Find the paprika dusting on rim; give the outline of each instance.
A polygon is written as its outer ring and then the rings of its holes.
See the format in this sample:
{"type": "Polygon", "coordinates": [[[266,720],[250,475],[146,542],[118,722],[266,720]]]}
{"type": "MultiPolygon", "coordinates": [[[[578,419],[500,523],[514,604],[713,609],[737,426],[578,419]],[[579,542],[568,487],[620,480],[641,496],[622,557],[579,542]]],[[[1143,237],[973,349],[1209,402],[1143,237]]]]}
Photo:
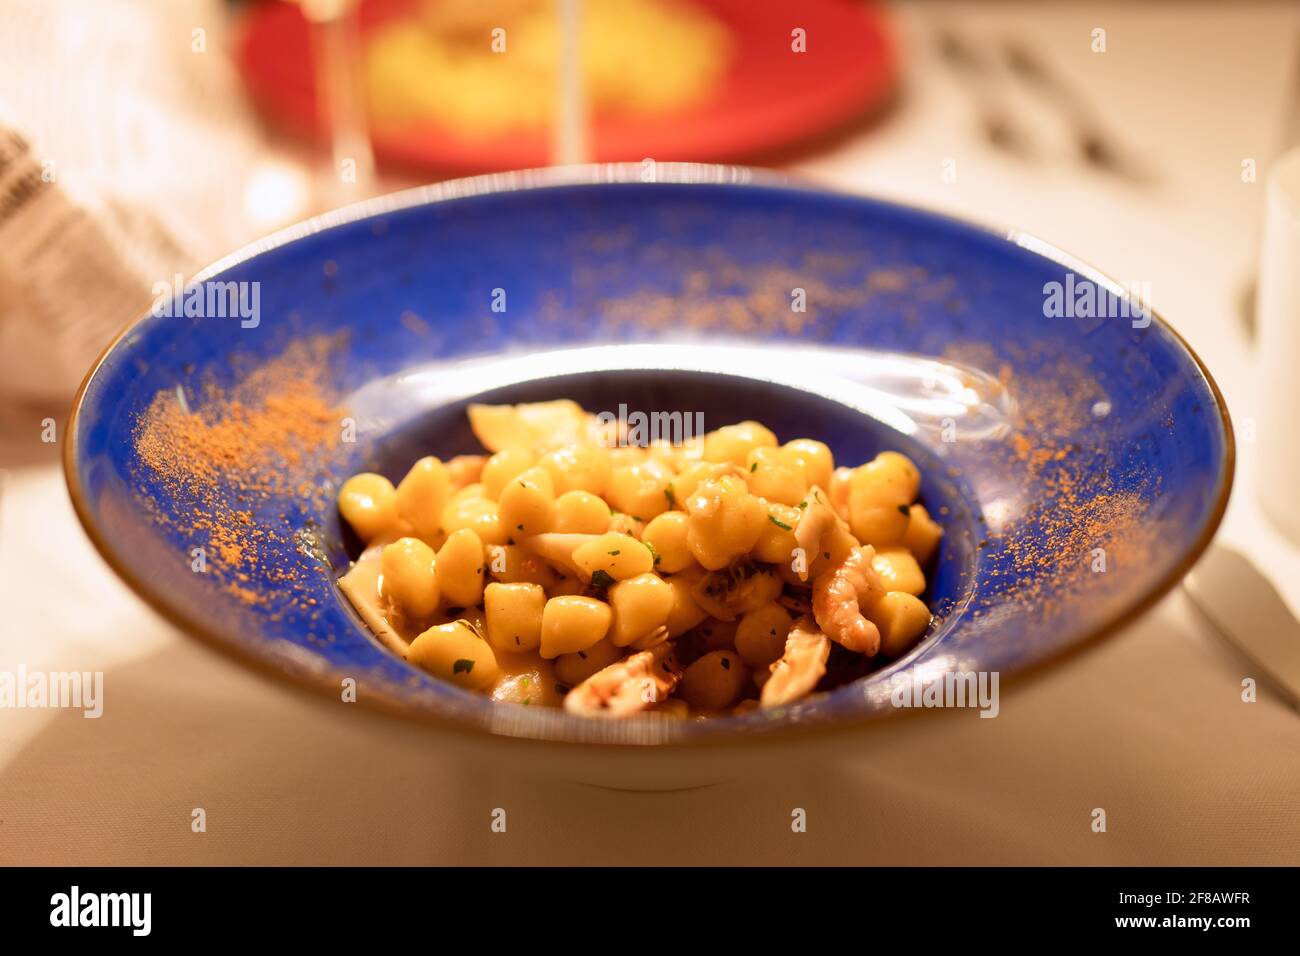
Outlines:
{"type": "Polygon", "coordinates": [[[1006,554],[1006,562],[991,572],[995,588],[975,615],[986,613],[993,605],[1004,602],[1035,610],[1048,619],[1083,601],[1096,602],[1123,588],[1123,574],[1101,573],[1092,565],[1100,553],[1109,571],[1139,566],[1153,559],[1161,528],[1152,518],[1150,505],[1160,486],[1159,475],[1142,466],[1119,468],[1110,460],[1117,450],[1089,440],[1087,431],[1099,405],[1107,405],[1105,393],[1087,367],[1087,357],[1065,356],[1008,342],[1000,346],[1021,366],[1039,369],[1034,375],[1018,374],[987,343],[964,343],[951,345],[944,357],[993,372],[1017,400],[1011,433],[1003,440],[980,443],[982,452],[999,458],[1006,472],[1022,475],[1033,493],[1030,509],[1005,525],[987,528],[989,543],[1006,554]]]}
{"type": "Polygon", "coordinates": [[[262,567],[259,556],[268,545],[290,543],[291,535],[262,512],[275,500],[283,498],[325,512],[331,503],[332,463],[340,447],[344,410],[337,405],[326,383],[327,364],[340,343],[337,337],[320,336],[292,344],[276,358],[250,368],[235,387],[223,388],[211,376],[194,389],[159,390],[133,430],[134,449],[153,482],[160,483],[180,510],[166,511],[160,500],[150,502],[155,514],[193,540],[210,572],[219,575],[227,592],[245,604],[272,603],[285,595],[265,588],[264,581],[289,585],[299,577],[297,568],[262,567]]]}

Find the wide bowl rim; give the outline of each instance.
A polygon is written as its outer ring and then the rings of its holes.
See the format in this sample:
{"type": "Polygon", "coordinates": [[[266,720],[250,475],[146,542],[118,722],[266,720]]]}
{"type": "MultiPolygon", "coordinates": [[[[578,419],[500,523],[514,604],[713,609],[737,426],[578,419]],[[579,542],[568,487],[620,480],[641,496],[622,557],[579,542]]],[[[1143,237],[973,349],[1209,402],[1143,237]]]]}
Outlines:
{"type": "MultiPolygon", "coordinates": [[[[1007,241],[1085,277],[1124,299],[1130,293],[1107,274],[1029,231],[982,222],[915,203],[834,189],[802,176],[733,164],[635,162],[586,164],[482,174],[413,187],[355,202],[285,226],[235,249],[194,273],[188,282],[204,281],[256,256],[329,229],[387,213],[463,198],[566,186],[634,184],[753,186],[845,197],[905,209],[1007,241]]],[[[78,462],[78,423],[89,388],[107,359],[132,332],[152,316],[145,308],[112,337],[86,372],[73,400],[67,423],[62,459],[65,482],[79,523],[109,568],[156,613],[181,631],[285,686],[337,697],[338,687],[330,671],[288,671],[171,605],[128,568],[99,529],[82,492],[78,462]]],[[[1205,552],[1223,521],[1235,479],[1236,440],[1224,395],[1202,358],[1173,326],[1152,308],[1149,313],[1154,324],[1189,356],[1214,401],[1224,436],[1224,449],[1212,509],[1202,529],[1180,562],[1162,579],[1068,645],[1003,677],[1018,684],[1091,649],[1145,614],[1177,585],[1205,552]]],[[[385,698],[358,697],[372,711],[471,738],[524,745],[564,745],[589,749],[632,749],[647,751],[752,746],[865,729],[883,724],[879,714],[857,710],[809,724],[792,722],[753,734],[688,737],[655,743],[573,740],[560,736],[531,737],[498,733],[488,727],[427,710],[409,708],[385,698]]]]}

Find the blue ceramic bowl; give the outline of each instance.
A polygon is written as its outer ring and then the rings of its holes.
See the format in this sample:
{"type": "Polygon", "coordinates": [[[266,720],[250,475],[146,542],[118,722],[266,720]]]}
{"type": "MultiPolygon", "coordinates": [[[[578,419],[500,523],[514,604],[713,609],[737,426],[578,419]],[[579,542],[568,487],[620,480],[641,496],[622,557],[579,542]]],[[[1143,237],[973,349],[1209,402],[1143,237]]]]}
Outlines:
{"type": "Polygon", "coordinates": [[[344,209],[250,245],[197,278],[258,284],[258,319],[145,316],[125,331],[92,369],[77,399],[66,452],[67,479],[80,518],[104,557],[133,588],[181,628],[276,674],[338,696],[345,679],[355,680],[359,701],[477,734],[604,744],[693,744],[855,726],[895,712],[898,683],[958,670],[1015,675],[1106,635],[1153,603],[1185,573],[1210,539],[1225,509],[1233,471],[1233,441],[1223,401],[1204,367],[1169,326],[1143,316],[1122,288],[1031,237],[993,232],[907,207],[766,181],[743,169],[663,166],[647,184],[638,165],[517,174],[441,184],[344,209]],[[476,450],[462,420],[465,399],[478,391],[503,401],[573,396],[591,408],[703,410],[709,427],[743,418],[763,419],[784,439],[809,435],[828,442],[841,462],[856,464],[883,448],[903,449],[923,466],[923,498],[948,529],[927,595],[937,615],[928,637],[905,658],[825,695],[779,710],[703,722],[582,720],[557,710],[501,705],[438,682],[391,654],[373,639],[333,582],[357,549],[332,508],[332,493],[349,473],[375,468],[396,479],[417,456],[476,450]],[[308,485],[254,489],[218,467],[200,494],[153,470],[137,439],[151,403],[180,394],[194,414],[299,342],[331,341],[316,370],[355,440],[323,446],[296,464],[308,485]],[[196,507],[243,513],[260,529],[255,562],[244,554],[223,570],[211,522],[195,521],[196,507]],[[213,556],[213,565],[195,570],[195,548],[213,556]]]}

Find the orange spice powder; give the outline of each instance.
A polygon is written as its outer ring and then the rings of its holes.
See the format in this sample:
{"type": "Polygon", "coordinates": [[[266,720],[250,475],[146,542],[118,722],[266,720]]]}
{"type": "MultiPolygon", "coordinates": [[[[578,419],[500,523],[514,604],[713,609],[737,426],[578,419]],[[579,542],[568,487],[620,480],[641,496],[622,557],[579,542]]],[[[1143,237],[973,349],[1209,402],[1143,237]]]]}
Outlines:
{"type": "MultiPolygon", "coordinates": [[[[167,490],[172,507],[178,501],[190,502],[181,514],[170,513],[167,519],[202,547],[208,568],[222,578],[225,591],[247,604],[255,603],[268,597],[249,585],[256,571],[270,572],[260,566],[260,552],[269,543],[285,544],[286,534],[279,528],[258,523],[254,512],[280,496],[319,504],[326,493],[322,477],[329,477],[329,463],[339,449],[345,412],[329,395],[324,376],[338,339],[319,337],[290,345],[279,357],[249,369],[237,386],[226,390],[208,379],[191,400],[180,389],[159,391],[135,425],[133,445],[142,463],[167,490]]],[[[279,570],[279,578],[290,584],[294,573],[279,570]]],[[[161,502],[152,502],[156,514],[165,512],[161,502]]]]}
{"type": "Polygon", "coordinates": [[[1045,618],[1055,616],[1076,600],[1101,601],[1124,585],[1126,571],[1152,561],[1159,538],[1159,524],[1150,517],[1150,504],[1159,487],[1159,475],[1144,473],[1125,475],[1126,489],[1118,488],[1098,449],[1079,447],[1079,435],[1093,416],[1093,405],[1106,397],[1087,367],[1086,357],[1054,355],[1038,344],[1029,350],[1012,344],[1004,345],[1018,366],[1042,369],[1033,375],[1016,374],[986,343],[961,343],[948,348],[945,357],[997,373],[1000,380],[1016,399],[1017,409],[1010,434],[1000,442],[988,442],[984,449],[1007,469],[1023,474],[1033,496],[1028,513],[988,537],[1006,551],[1007,567],[992,572],[999,600],[1036,608],[1045,618]]]}

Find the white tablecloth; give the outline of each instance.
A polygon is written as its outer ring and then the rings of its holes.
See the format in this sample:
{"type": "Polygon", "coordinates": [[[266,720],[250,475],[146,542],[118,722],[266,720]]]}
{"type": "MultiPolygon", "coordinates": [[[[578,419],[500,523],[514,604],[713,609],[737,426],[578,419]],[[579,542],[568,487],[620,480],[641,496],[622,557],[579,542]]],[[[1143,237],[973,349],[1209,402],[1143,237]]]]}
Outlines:
{"type": "MultiPolygon", "coordinates": [[[[105,715],[96,721],[63,710],[0,710],[0,863],[1143,863],[1300,864],[1300,717],[1262,692],[1256,704],[1241,701],[1240,680],[1254,673],[1220,646],[1178,591],[1126,631],[1079,658],[1005,692],[998,720],[912,721],[870,752],[792,779],[756,779],[674,794],[632,794],[466,769],[438,751],[420,730],[294,692],[203,648],[161,621],[111,575],[82,535],[68,504],[54,446],[40,443],[42,411],[7,405],[0,416],[0,463],[7,476],[0,498],[0,669],[105,670],[105,715]],[[488,827],[496,806],[510,814],[506,834],[488,827]],[[790,832],[794,807],[808,812],[807,833],[790,832]],[[191,811],[206,810],[207,832],[191,832],[191,811]],[[1106,809],[1107,832],[1092,833],[1091,812],[1106,809]]],[[[791,165],[838,188],[896,197],[1037,233],[1122,280],[1150,282],[1153,303],[1207,359],[1239,424],[1258,408],[1249,342],[1237,305],[1253,266],[1264,169],[1278,148],[1293,81],[1300,10],[1290,5],[1139,5],[1087,3],[1028,10],[1021,4],[919,5],[899,11],[912,70],[903,99],[887,118],[791,165]],[[1102,108],[1107,125],[1160,171],[1156,188],[1122,185],[1061,159],[1030,167],[1009,161],[978,142],[961,88],[931,61],[929,27],[950,13],[975,40],[1023,36],[1102,108]],[[1242,182],[1242,160],[1257,159],[1262,182],[1242,182]],[[1106,29],[1107,52],[1090,51],[1091,31],[1106,29]],[[940,178],[946,159],[956,160],[956,182],[940,178]]],[[[1254,446],[1243,441],[1236,488],[1221,538],[1248,551],[1300,608],[1300,552],[1265,524],[1252,497],[1254,446]]],[[[1032,114],[1050,132],[1051,114],[1032,114]]]]}

